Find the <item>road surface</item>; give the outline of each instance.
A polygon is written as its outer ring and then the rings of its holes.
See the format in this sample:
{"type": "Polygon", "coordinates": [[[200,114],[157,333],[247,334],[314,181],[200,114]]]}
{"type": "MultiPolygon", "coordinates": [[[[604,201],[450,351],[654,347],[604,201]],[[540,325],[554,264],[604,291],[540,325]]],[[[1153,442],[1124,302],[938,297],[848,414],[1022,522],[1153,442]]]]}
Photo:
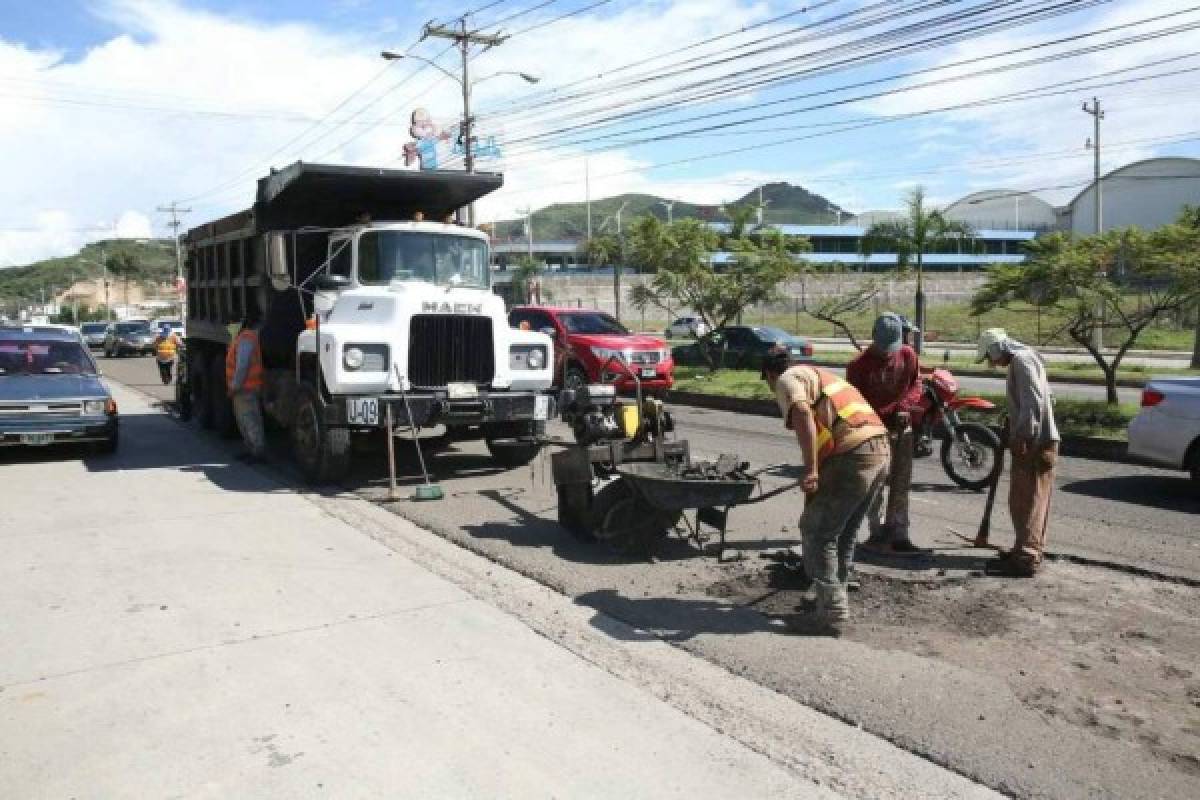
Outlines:
{"type": "MultiPolygon", "coordinates": [[[[1200,629],[1194,614],[1200,579],[1200,501],[1184,476],[1162,470],[1066,458],[1059,469],[1050,550],[1106,567],[1056,562],[1034,581],[1007,582],[978,576],[986,553],[965,547],[961,536],[973,536],[981,511],[982,497],[953,488],[933,460],[919,460],[914,478],[914,539],[933,550],[926,560],[862,563],[863,590],[852,598],[855,622],[841,641],[790,635],[779,624],[803,603],[802,584],[757,556],[796,543],[795,519],[803,501],[793,494],[732,511],[730,539],[746,560],[721,564],[691,541],[664,540],[651,561],[614,557],[597,545],[572,539],[555,521],[555,499],[546,461],[515,472],[495,469],[478,443],[464,443],[432,457],[431,465],[449,500],[437,504],[389,503],[389,510],[554,589],[602,619],[618,619],[791,699],[862,727],[991,788],[1021,797],[1156,797],[1193,795],[1200,776],[1193,712],[1199,695],[1200,629]]],[[[794,446],[775,419],[676,408],[679,432],[700,456],[736,451],[758,465],[795,461],[794,446]]],[[[384,452],[379,448],[359,453],[347,490],[382,504],[386,496],[384,452]]],[[[149,363],[126,361],[106,364],[109,373],[156,391],[149,363]]],[[[285,440],[272,442],[273,470],[293,481],[285,440]]],[[[992,530],[995,544],[1009,545],[1012,533],[1001,499],[992,530]]],[[[418,480],[409,444],[400,443],[402,483],[408,488],[418,480]]]]}
{"type": "Polygon", "coordinates": [[[119,385],[114,392],[122,411],[122,449],[114,456],[84,456],[69,448],[4,452],[5,515],[0,524],[0,639],[7,645],[0,671],[0,797],[479,797],[816,798],[893,796],[990,797],[992,792],[846,724],[831,719],[569,602],[560,595],[439,539],[355,497],[302,496],[267,472],[233,462],[234,448],[186,428],[119,385]]]}

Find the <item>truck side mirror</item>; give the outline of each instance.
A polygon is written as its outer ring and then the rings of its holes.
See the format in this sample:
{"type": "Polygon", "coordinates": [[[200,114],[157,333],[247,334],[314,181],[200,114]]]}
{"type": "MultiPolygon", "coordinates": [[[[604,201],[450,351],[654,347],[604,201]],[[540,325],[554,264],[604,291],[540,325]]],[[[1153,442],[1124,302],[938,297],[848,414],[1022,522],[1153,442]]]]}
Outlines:
{"type": "Polygon", "coordinates": [[[546,326],[539,329],[539,333],[540,332],[548,336],[552,339],[557,339],[557,332],[555,328],[551,326],[546,326]]]}
{"type": "Polygon", "coordinates": [[[286,239],[284,233],[268,233],[267,240],[267,254],[268,274],[273,288],[278,291],[283,291],[289,288],[291,284],[288,263],[286,239]]]}
{"type": "Polygon", "coordinates": [[[348,277],[334,273],[329,273],[319,277],[315,282],[316,288],[320,291],[338,292],[350,286],[350,281],[348,277]]]}

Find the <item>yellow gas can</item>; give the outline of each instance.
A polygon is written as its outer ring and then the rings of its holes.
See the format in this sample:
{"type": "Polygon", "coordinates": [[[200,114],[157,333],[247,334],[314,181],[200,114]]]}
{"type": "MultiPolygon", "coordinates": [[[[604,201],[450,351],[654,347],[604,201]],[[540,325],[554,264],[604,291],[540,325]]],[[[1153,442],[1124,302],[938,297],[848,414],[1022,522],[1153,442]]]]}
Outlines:
{"type": "Polygon", "coordinates": [[[638,407],[634,404],[625,404],[618,407],[619,423],[626,438],[633,438],[638,432],[640,425],[640,415],[638,407]]]}

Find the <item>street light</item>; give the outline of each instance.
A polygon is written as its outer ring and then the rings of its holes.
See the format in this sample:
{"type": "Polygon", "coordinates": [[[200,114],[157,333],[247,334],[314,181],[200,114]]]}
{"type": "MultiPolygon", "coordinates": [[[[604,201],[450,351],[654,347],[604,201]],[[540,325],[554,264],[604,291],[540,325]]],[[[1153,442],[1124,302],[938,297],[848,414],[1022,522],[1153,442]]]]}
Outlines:
{"type": "MultiPolygon", "coordinates": [[[[473,81],[469,78],[468,61],[464,48],[461,76],[453,73],[429,59],[409,53],[401,53],[386,50],[381,52],[381,57],[389,61],[405,59],[414,59],[432,67],[459,84],[462,92],[463,109],[462,126],[465,171],[469,174],[474,172],[474,158],[472,140],[472,120],[470,108],[471,90],[474,85],[501,75],[514,75],[531,84],[539,82],[539,78],[528,73],[517,71],[501,71],[473,81]]],[[[468,224],[474,226],[474,202],[468,206],[468,224]]]]}

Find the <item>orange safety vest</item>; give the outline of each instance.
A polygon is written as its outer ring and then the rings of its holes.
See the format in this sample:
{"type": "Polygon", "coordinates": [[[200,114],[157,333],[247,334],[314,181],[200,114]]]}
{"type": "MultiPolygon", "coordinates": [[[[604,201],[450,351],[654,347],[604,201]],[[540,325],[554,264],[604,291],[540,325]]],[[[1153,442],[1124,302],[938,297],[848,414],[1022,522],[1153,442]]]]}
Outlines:
{"type": "MultiPolygon", "coordinates": [[[[874,410],[855,387],[845,380],[830,372],[817,368],[821,389],[821,396],[828,398],[838,419],[844,424],[852,428],[856,428],[868,425],[883,427],[882,421],[874,410]]],[[[833,432],[819,421],[818,415],[814,414],[817,436],[818,464],[834,453],[836,445],[833,432]]]]}
{"type": "Polygon", "coordinates": [[[159,336],[155,345],[157,360],[161,362],[173,361],[176,356],[177,350],[177,338],[174,333],[170,333],[165,336],[159,336]]]}
{"type": "Polygon", "coordinates": [[[263,371],[259,338],[257,332],[250,330],[242,330],[231,342],[227,350],[226,359],[226,389],[231,391],[236,369],[237,350],[241,341],[245,339],[251,340],[253,344],[249,366],[241,387],[241,391],[260,391],[263,385],[263,371]]]}

